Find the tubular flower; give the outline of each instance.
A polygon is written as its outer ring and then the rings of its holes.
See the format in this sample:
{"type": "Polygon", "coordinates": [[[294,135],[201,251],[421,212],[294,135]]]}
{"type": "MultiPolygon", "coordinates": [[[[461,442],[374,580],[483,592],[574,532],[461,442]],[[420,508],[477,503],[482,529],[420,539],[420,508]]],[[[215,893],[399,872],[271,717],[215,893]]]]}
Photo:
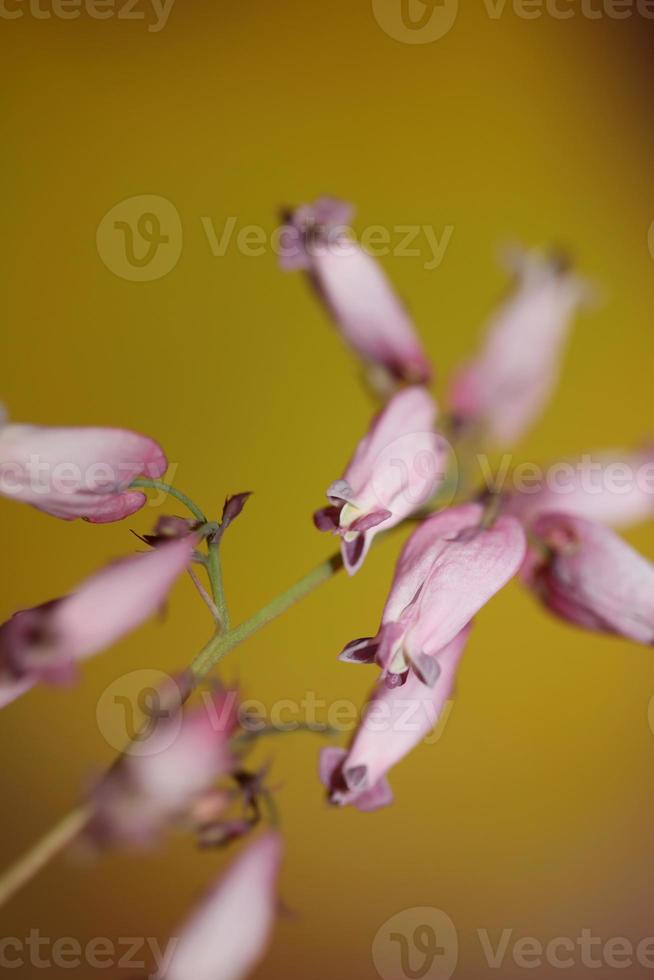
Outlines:
{"type": "Polygon", "coordinates": [[[138,554],[113,563],[89,578],[71,595],[16,614],[0,628],[0,707],[8,703],[38,681],[64,683],[74,675],[77,664],[104,649],[138,626],[160,608],[174,582],[190,563],[196,536],[188,536],[163,545],[146,554],[138,554]]]}
{"type": "Polygon", "coordinates": [[[282,853],[282,838],[275,832],[269,831],[252,843],[240,854],[181,931],[168,965],[159,976],[158,980],[241,980],[257,965],[266,950],[277,910],[277,881],[282,853]]]}
{"type": "Polygon", "coordinates": [[[420,743],[436,725],[453,690],[459,662],[468,639],[470,627],[465,627],[440,653],[438,659],[440,672],[433,688],[427,688],[415,674],[410,675],[404,686],[389,688],[385,685],[377,685],[366,707],[361,724],[348,750],[332,747],[323,749],[320,758],[320,780],[327,787],[330,802],[340,806],[351,805],[363,811],[373,810],[392,802],[393,797],[386,776],[390,769],[420,743]]]}
{"type": "Polygon", "coordinates": [[[543,514],[563,512],[602,524],[618,527],[626,527],[654,516],[654,451],[629,454],[619,451],[584,455],[579,460],[556,463],[547,468],[541,477],[521,490],[511,490],[503,497],[502,512],[513,514],[528,525],[543,514]]]}
{"type": "Polygon", "coordinates": [[[144,505],[146,499],[143,493],[127,488],[139,474],[156,479],[164,474],[168,464],[161,447],[148,437],[126,430],[110,428],[55,428],[17,424],[2,424],[0,428],[0,494],[27,503],[48,514],[67,520],[82,518],[92,523],[106,523],[120,520],[134,513],[144,505]]]}
{"type": "Polygon", "coordinates": [[[92,792],[93,816],[86,832],[89,839],[103,845],[122,843],[144,847],[154,842],[166,826],[176,820],[181,821],[208,806],[215,807],[216,794],[211,793],[214,782],[231,771],[235,763],[229,743],[237,721],[237,699],[235,691],[220,691],[196,710],[184,713],[180,710],[181,694],[170,709],[161,711],[148,735],[133,743],[129,751],[92,792]]]}
{"type": "Polygon", "coordinates": [[[350,662],[380,664],[388,685],[402,684],[409,668],[426,684],[432,686],[437,683],[441,669],[440,654],[472,619],[481,607],[517,573],[525,556],[526,546],[525,534],[518,520],[511,516],[501,516],[489,527],[484,526],[484,509],[481,504],[470,503],[439,512],[424,522],[407,541],[397,565],[391,590],[385,606],[379,631],[375,637],[353,641],[342,652],[341,659],[350,662]]]}
{"type": "Polygon", "coordinates": [[[477,358],[463,367],[455,377],[450,394],[452,412],[459,423],[480,428],[495,445],[510,445],[517,441],[543,410],[557,383],[562,355],[575,311],[589,294],[588,286],[570,271],[567,261],[559,257],[545,258],[536,252],[514,257],[513,265],[517,274],[516,288],[487,325],[485,343],[477,358]]]}
{"type": "Polygon", "coordinates": [[[381,367],[395,379],[413,382],[427,382],[431,376],[431,367],[406,309],[393,290],[378,263],[351,238],[347,227],[353,212],[352,205],[324,196],[311,205],[304,205],[287,215],[281,238],[281,264],[284,269],[305,269],[316,292],[324,303],[338,330],[348,345],[368,364],[381,367]]]}
{"type": "Polygon", "coordinates": [[[587,629],[618,635],[646,645],[654,644],[654,566],[610,529],[583,519],[566,514],[546,514],[533,524],[532,533],[541,545],[531,549],[521,576],[532,591],[549,610],[562,619],[587,629]]]}
{"type": "Polygon", "coordinates": [[[396,394],[373,422],[369,432],[361,441],[342,478],[331,485],[326,493],[332,505],[317,512],[313,518],[319,530],[330,531],[340,536],[343,559],[348,572],[353,575],[361,566],[376,534],[394,527],[425,504],[433,495],[443,481],[449,450],[448,443],[434,430],[438,407],[425,389],[415,385],[396,394]]]}

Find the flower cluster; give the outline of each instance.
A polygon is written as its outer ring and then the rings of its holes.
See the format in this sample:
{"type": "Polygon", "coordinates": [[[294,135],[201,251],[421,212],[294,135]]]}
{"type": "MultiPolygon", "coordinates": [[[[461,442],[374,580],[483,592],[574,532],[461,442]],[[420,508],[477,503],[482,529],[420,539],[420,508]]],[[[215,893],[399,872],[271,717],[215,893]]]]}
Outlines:
{"type": "MultiPolygon", "coordinates": [[[[231,629],[220,564],[220,544],[225,531],[242,512],[249,494],[229,496],[219,521],[208,520],[198,506],[162,480],[168,466],[163,450],[147,437],[116,429],[55,429],[5,423],[0,427],[0,493],[62,519],[82,518],[93,523],[122,520],[143,506],[147,487],[165,491],[190,508],[192,518],[165,514],[142,540],[145,550],[123,558],[94,574],[66,596],[15,613],[0,629],[0,708],[40,683],[69,683],[82,661],[104,650],[160,609],[176,579],[187,570],[214,618],[214,634],[190,665],[157,693],[156,710],[137,740],[90,790],[78,832],[90,848],[151,846],[170,828],[192,833],[200,847],[221,847],[249,836],[263,821],[275,824],[248,843],[187,923],[162,980],[239,980],[253,968],[265,949],[273,922],[282,845],[267,771],[251,770],[246,757],[252,743],[268,734],[239,728],[239,693],[214,684],[202,707],[186,705],[202,680],[239,643],[341,567],[354,576],[368,559],[375,538],[401,526],[411,528],[400,552],[376,634],[347,643],[339,659],[378,669],[360,724],[347,747],[328,746],[320,754],[319,777],[332,804],[371,811],[392,803],[388,774],[435,727],[453,693],[459,665],[479,610],[516,577],[548,611],[571,624],[649,645],[654,644],[654,566],[622,540],[609,525],[624,526],[654,514],[654,490],[640,483],[621,495],[590,488],[585,467],[576,468],[576,482],[561,494],[547,477],[528,489],[460,488],[456,476],[467,455],[494,446],[510,446],[528,430],[554,390],[575,312],[591,293],[561,255],[512,254],[513,289],[489,321],[479,353],[455,374],[443,414],[427,387],[434,373],[410,316],[376,262],[346,235],[351,207],[328,197],[285,214],[286,268],[302,269],[344,341],[359,358],[382,403],[355,447],[344,447],[350,460],[327,488],[327,505],[314,512],[315,527],[338,538],[340,552],[241,625],[231,629]],[[419,707],[417,726],[400,725],[407,701],[419,707]]],[[[602,453],[599,472],[615,463],[636,467],[652,453],[602,453]]]]}

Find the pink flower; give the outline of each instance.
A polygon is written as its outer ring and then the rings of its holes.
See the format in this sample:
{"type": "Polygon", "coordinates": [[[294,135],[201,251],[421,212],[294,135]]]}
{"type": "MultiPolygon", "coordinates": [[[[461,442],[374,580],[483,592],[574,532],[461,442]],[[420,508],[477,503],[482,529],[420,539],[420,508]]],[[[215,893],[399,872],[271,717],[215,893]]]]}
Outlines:
{"type": "Polygon", "coordinates": [[[105,523],[119,520],[133,514],[144,505],[146,499],[143,493],[128,489],[134,479],[142,473],[150,478],[157,478],[164,474],[168,464],[162,449],[151,439],[131,431],[108,428],[54,428],[13,424],[0,425],[0,494],[29,504],[51,515],[68,520],[80,517],[92,523],[105,523]]]}
{"type": "Polygon", "coordinates": [[[194,807],[201,808],[205,799],[211,804],[210,792],[215,781],[230,772],[236,763],[228,743],[237,723],[237,697],[235,691],[220,691],[196,710],[184,713],[181,709],[181,691],[177,697],[177,703],[162,711],[150,733],[144,738],[133,742],[118,766],[114,767],[91,794],[94,813],[86,832],[89,839],[101,844],[126,843],[137,847],[152,844],[166,826],[176,820],[182,820],[191,813],[194,807]]]}
{"type": "Polygon", "coordinates": [[[394,685],[402,683],[410,667],[424,683],[432,686],[437,683],[441,668],[440,653],[470,622],[479,609],[517,573],[525,555],[526,539],[520,523],[512,516],[501,516],[489,527],[483,527],[484,509],[480,504],[471,503],[442,511],[423,522],[408,540],[397,564],[393,583],[382,617],[381,628],[375,637],[354,641],[347,646],[341,655],[342,660],[358,663],[378,662],[388,683],[394,685]]]}
{"type": "Polygon", "coordinates": [[[360,567],[376,534],[395,526],[421,507],[432,497],[444,478],[449,445],[434,429],[438,407],[425,389],[416,386],[404,390],[395,395],[373,422],[369,431],[360,443],[342,478],[331,485],[326,493],[332,505],[317,512],[314,518],[317,528],[340,535],[343,558],[348,573],[354,574],[360,567]]]}
{"type": "Polygon", "coordinates": [[[542,551],[535,547],[531,550],[521,576],[533,592],[550,611],[565,620],[588,629],[619,635],[646,645],[654,644],[654,566],[610,529],[572,515],[551,513],[543,516],[534,523],[532,533],[543,545],[542,551]]]}
{"type": "Polygon", "coordinates": [[[343,338],[365,362],[384,368],[393,378],[415,382],[427,382],[431,375],[431,367],[407,311],[394,292],[378,263],[351,238],[347,225],[352,215],[352,206],[325,196],[311,205],[304,205],[288,216],[281,238],[281,262],[283,269],[305,269],[318,296],[322,299],[343,338]]]}
{"type": "Polygon", "coordinates": [[[0,707],[8,703],[38,681],[65,682],[74,674],[77,663],[101,651],[138,626],[160,608],[175,580],[186,568],[191,560],[196,536],[189,536],[163,545],[146,554],[140,554],[115,562],[88,579],[71,595],[16,614],[0,628],[0,707]]]}
{"type": "Polygon", "coordinates": [[[510,445],[517,441],[542,411],[557,384],[561,359],[574,313],[588,295],[588,287],[570,271],[566,262],[560,258],[546,259],[537,253],[513,256],[513,265],[518,278],[515,289],[488,324],[484,347],[475,360],[462,368],[456,376],[450,394],[452,412],[460,423],[480,427],[493,444],[510,445]]]}
{"type": "Polygon", "coordinates": [[[436,725],[453,690],[458,664],[469,636],[469,628],[464,628],[438,655],[440,673],[433,688],[425,687],[415,674],[410,675],[403,686],[390,688],[385,685],[377,685],[365,710],[362,722],[348,750],[332,747],[322,750],[320,761],[320,780],[328,788],[330,802],[341,806],[352,805],[363,811],[373,810],[392,802],[392,793],[386,779],[388,771],[422,741],[436,725]]]}
{"type": "Polygon", "coordinates": [[[538,480],[526,483],[520,490],[512,490],[505,494],[502,506],[503,512],[512,514],[528,525],[543,514],[555,512],[578,516],[599,523],[622,528],[654,516],[654,451],[626,454],[618,451],[584,456],[575,461],[565,461],[549,466],[538,480]]]}
{"type": "Polygon", "coordinates": [[[169,964],[159,975],[159,980],[241,980],[259,963],[268,944],[277,909],[277,880],[282,853],[282,839],[276,832],[268,831],[240,854],[184,927],[175,945],[169,964]]]}

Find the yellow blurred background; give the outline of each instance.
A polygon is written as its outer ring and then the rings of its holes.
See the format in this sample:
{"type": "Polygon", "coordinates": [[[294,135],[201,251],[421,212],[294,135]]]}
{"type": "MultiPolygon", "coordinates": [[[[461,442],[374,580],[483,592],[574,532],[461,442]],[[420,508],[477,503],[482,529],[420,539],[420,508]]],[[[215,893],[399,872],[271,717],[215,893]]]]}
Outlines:
{"type": "MultiPolygon", "coordinates": [[[[556,401],[518,450],[526,459],[556,459],[588,449],[634,444],[653,432],[654,264],[647,240],[654,213],[651,45],[654,23],[643,18],[588,17],[523,19],[509,9],[494,19],[482,2],[460,10],[451,31],[429,44],[403,43],[382,29],[370,2],[176,2],[163,29],[149,32],[155,16],[142,0],[143,19],[42,19],[16,0],[5,2],[24,16],[0,21],[4,104],[2,259],[4,286],[2,399],[13,419],[52,424],[106,424],[136,428],[160,440],[176,468],[175,483],[217,517],[226,493],[252,489],[256,494],[225,542],[225,575],[234,617],[240,620],[333,551],[333,540],[314,531],[310,518],[367,425],[372,408],[354,363],[299,276],[281,274],[271,248],[249,256],[232,239],[223,256],[213,255],[205,229],[256,225],[272,233],[278,207],[330,192],[357,203],[356,228],[416,224],[453,231],[441,265],[426,270],[426,255],[384,258],[383,266],[409,303],[442,385],[448,373],[475,345],[480,325],[505,285],[495,254],[505,240],[566,245],[602,291],[602,306],[579,320],[556,401]],[[149,282],[128,281],[110,270],[98,251],[95,233],[108,210],[138,194],[163,196],[178,210],[184,237],[179,261],[166,276],[149,282]]],[[[328,809],[315,773],[320,740],[304,734],[268,743],[260,758],[273,758],[287,847],[281,892],[292,914],[282,919],[258,978],[374,978],[373,939],[385,922],[401,910],[428,905],[448,913],[459,935],[458,977],[491,975],[478,934],[574,938],[587,926],[604,939],[650,937],[653,873],[654,736],[648,723],[654,664],[647,649],[562,627],[512,584],[480,616],[459,677],[456,703],[440,741],[420,748],[390,775],[397,803],[376,815],[328,809]]],[[[80,684],[70,691],[35,690],[0,714],[3,823],[0,857],[4,866],[66,812],[95,773],[114,757],[96,708],[109,684],[134,670],[183,667],[208,637],[211,622],[187,580],[172,595],[165,623],[152,622],[85,666],[80,684]]],[[[158,937],[163,943],[228,858],[178,836],[152,856],[107,855],[94,865],[60,859],[2,912],[1,936],[94,937],[158,937]]],[[[375,631],[400,541],[396,538],[377,549],[356,579],[338,578],[230,656],[222,675],[270,706],[281,698],[362,701],[375,674],[336,662],[344,642],[375,631]]],[[[0,502],[5,572],[0,614],[60,595],[108,559],[136,548],[128,529],[147,531],[158,514],[152,507],[118,526],[66,524],[9,501],[0,502]]],[[[654,557],[654,530],[650,525],[628,535],[643,552],[654,557]]],[[[91,977],[87,968],[50,970],[53,976],[91,977]]],[[[508,951],[501,976],[522,976],[508,951]]],[[[600,975],[579,962],[573,976],[600,975]]],[[[136,976],[144,970],[114,969],[111,976],[136,976]]],[[[14,977],[41,975],[26,965],[14,977]]],[[[635,965],[628,976],[650,975],[635,965]]]]}

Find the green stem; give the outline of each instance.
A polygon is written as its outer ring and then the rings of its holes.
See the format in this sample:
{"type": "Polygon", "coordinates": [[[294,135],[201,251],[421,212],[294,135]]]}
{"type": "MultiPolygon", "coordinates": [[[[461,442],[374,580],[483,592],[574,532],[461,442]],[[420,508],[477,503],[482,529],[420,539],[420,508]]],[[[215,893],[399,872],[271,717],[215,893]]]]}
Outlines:
{"type": "Polygon", "coordinates": [[[230,620],[228,608],[225,595],[220,555],[219,551],[220,541],[215,537],[208,540],[207,544],[208,548],[208,555],[207,570],[211,586],[213,597],[219,616],[223,631],[229,630],[230,624],[230,620]]]}
{"type": "Polygon", "coordinates": [[[206,676],[217,663],[228,653],[270,622],[278,617],[341,570],[344,565],[340,552],[335,554],[315,568],[287,590],[279,595],[240,625],[226,632],[216,634],[197,656],[191,665],[190,669],[197,682],[206,676]]]}
{"type": "Polygon", "coordinates": [[[51,860],[68,846],[78,835],[87,823],[91,815],[91,807],[84,804],[70,813],[0,877],[0,906],[4,905],[25,885],[43,869],[51,860]]]}
{"type": "Polygon", "coordinates": [[[290,734],[303,733],[315,734],[321,736],[337,736],[340,732],[330,724],[316,722],[312,723],[306,722],[300,722],[283,726],[267,725],[258,730],[246,731],[232,739],[231,744],[237,749],[242,747],[246,748],[252,743],[256,742],[259,738],[290,734]]]}
{"type": "Polygon", "coordinates": [[[138,488],[158,490],[174,497],[186,506],[198,521],[204,524],[207,524],[207,519],[202,511],[191,499],[171,485],[161,481],[144,478],[137,478],[132,482],[131,487],[138,488]]]}
{"type": "Polygon", "coordinates": [[[188,569],[188,573],[200,596],[211,613],[212,617],[218,628],[222,626],[220,615],[215,603],[212,597],[208,593],[195,573],[191,565],[188,569]]]}

